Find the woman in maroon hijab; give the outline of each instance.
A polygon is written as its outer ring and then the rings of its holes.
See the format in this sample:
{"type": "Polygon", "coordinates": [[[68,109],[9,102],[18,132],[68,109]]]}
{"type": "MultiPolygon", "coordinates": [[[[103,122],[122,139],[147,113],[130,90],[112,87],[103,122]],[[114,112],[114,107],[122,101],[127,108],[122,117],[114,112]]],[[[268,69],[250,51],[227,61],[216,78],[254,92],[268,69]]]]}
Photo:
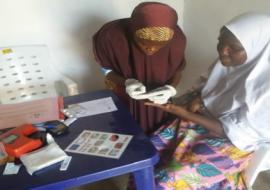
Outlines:
{"type": "Polygon", "coordinates": [[[127,103],[131,113],[143,129],[145,133],[149,134],[157,128],[161,122],[165,120],[167,116],[165,112],[152,107],[146,107],[143,101],[130,98],[125,91],[125,83],[126,79],[135,79],[141,84],[146,87],[147,91],[166,85],[176,86],[180,82],[181,72],[185,65],[184,52],[186,45],[186,38],[182,31],[177,25],[177,12],[169,6],[165,4],[154,2],[146,2],[138,5],[133,11],[131,18],[127,18],[113,21],[106,24],[93,36],[93,43],[94,53],[97,61],[103,68],[110,71],[106,76],[105,82],[107,86],[115,92],[123,101],[127,103]]]}

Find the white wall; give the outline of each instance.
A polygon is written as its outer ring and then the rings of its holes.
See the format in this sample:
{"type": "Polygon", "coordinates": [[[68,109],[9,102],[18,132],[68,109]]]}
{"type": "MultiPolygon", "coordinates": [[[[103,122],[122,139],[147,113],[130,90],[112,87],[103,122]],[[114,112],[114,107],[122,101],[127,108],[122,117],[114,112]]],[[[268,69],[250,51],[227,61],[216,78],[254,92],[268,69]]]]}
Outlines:
{"type": "MultiPolygon", "coordinates": [[[[92,43],[91,39],[93,34],[105,23],[112,20],[125,17],[129,17],[133,9],[142,0],[0,0],[0,21],[1,25],[0,34],[0,46],[5,46],[29,44],[48,44],[55,65],[60,72],[67,75],[78,83],[81,92],[103,88],[103,77],[99,71],[99,66],[95,63],[92,52],[92,43]]],[[[177,10],[180,18],[179,23],[183,22],[182,12],[183,8],[183,0],[171,0],[169,1],[163,0],[159,1],[170,5],[177,10]]]]}
{"type": "Polygon", "coordinates": [[[184,76],[182,81],[179,86],[180,91],[184,92],[183,91],[191,86],[194,81],[201,73],[206,71],[208,66],[212,63],[217,56],[216,46],[220,28],[233,17],[241,13],[248,11],[254,11],[261,12],[270,13],[270,0],[185,0],[184,3],[184,26],[183,24],[184,31],[187,37],[188,46],[187,47],[186,56],[188,64],[184,72],[184,76]]]}
{"type": "MultiPolygon", "coordinates": [[[[0,0],[0,21],[1,25],[0,34],[0,46],[4,46],[28,44],[46,44],[49,46],[54,63],[59,71],[67,75],[78,82],[81,92],[103,88],[103,77],[99,71],[99,66],[95,63],[92,52],[91,36],[105,23],[118,18],[129,17],[133,9],[138,3],[143,2],[142,0],[0,0]]],[[[183,29],[187,37],[188,43],[186,54],[188,65],[184,72],[184,77],[179,87],[180,93],[191,86],[200,73],[204,72],[212,61],[217,57],[216,46],[219,28],[234,16],[246,11],[250,10],[266,12],[270,13],[270,0],[264,0],[169,0],[159,0],[162,2],[169,4],[177,10],[179,17],[179,24],[183,29]]]]}

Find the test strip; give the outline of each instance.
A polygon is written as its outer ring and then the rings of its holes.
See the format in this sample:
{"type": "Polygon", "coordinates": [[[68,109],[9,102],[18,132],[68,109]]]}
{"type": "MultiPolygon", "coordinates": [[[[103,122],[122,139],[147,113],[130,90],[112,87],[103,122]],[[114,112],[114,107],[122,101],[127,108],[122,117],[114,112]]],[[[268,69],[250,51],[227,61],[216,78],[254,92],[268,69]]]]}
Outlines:
{"type": "Polygon", "coordinates": [[[73,157],[69,156],[64,160],[63,160],[60,167],[60,171],[66,171],[69,165],[72,158],[73,157]]]}
{"type": "Polygon", "coordinates": [[[69,109],[61,109],[61,111],[65,116],[70,117],[75,117],[67,110],[69,109]]]}
{"type": "Polygon", "coordinates": [[[73,122],[77,120],[77,118],[76,117],[72,117],[67,119],[63,122],[66,126],[70,126],[73,122]]]}

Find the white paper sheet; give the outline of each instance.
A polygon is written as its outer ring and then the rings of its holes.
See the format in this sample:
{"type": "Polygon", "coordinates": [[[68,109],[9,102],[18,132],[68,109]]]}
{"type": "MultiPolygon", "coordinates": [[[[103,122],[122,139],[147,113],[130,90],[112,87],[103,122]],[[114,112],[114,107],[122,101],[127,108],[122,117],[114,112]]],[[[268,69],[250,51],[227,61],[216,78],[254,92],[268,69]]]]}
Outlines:
{"type": "Polygon", "coordinates": [[[107,98],[103,98],[75,104],[69,105],[69,107],[63,111],[64,113],[65,114],[70,117],[84,117],[99,114],[111,112],[118,110],[114,103],[111,97],[105,97],[107,98]]]}

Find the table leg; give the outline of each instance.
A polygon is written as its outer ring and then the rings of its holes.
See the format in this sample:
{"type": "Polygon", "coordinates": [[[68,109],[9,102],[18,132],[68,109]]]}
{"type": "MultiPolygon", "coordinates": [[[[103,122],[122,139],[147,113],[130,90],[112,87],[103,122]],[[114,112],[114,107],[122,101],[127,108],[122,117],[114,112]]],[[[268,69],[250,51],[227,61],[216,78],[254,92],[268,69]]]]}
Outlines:
{"type": "Polygon", "coordinates": [[[146,168],[133,172],[135,179],[136,186],[138,190],[155,190],[155,183],[154,178],[153,167],[150,167],[146,168]]]}

